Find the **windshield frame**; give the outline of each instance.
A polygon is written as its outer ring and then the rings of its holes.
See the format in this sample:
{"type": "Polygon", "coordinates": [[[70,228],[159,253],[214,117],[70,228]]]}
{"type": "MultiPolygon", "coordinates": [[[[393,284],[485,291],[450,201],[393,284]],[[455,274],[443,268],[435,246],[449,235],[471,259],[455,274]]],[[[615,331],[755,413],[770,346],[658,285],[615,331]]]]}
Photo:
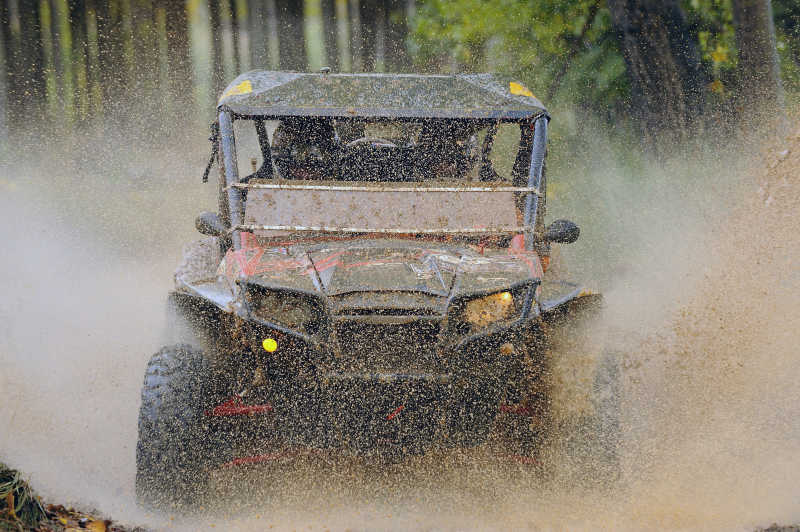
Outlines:
{"type": "MultiPolygon", "coordinates": [[[[250,179],[255,177],[273,179],[272,158],[268,140],[263,124],[265,120],[285,118],[253,115],[236,115],[227,109],[219,113],[219,146],[221,202],[223,220],[230,226],[231,243],[235,250],[241,247],[240,231],[251,231],[252,227],[244,223],[244,206],[250,179]],[[253,173],[241,180],[238,174],[238,166],[235,136],[233,125],[234,120],[253,120],[256,124],[264,158],[264,166],[270,171],[257,176],[253,173]],[[266,164],[269,155],[271,164],[266,164]]],[[[481,119],[456,121],[489,125],[490,129],[483,143],[480,158],[480,173],[491,151],[497,123],[519,123],[521,132],[517,157],[512,174],[512,183],[524,205],[523,224],[519,227],[473,231],[477,233],[525,233],[525,249],[534,249],[534,241],[542,238],[545,192],[541,187],[544,181],[544,160],[546,149],[548,115],[542,115],[533,120],[491,120],[481,119]]],[[[359,233],[356,228],[290,226],[283,229],[299,231],[340,233],[344,232],[359,233]]],[[[396,118],[392,121],[418,122],[421,120],[396,118]]],[[[471,231],[454,231],[458,234],[467,234],[471,231]]],[[[409,231],[413,233],[425,233],[425,231],[409,231]]],[[[421,193],[426,187],[417,187],[421,193]]],[[[428,230],[428,234],[441,232],[428,230]]]]}

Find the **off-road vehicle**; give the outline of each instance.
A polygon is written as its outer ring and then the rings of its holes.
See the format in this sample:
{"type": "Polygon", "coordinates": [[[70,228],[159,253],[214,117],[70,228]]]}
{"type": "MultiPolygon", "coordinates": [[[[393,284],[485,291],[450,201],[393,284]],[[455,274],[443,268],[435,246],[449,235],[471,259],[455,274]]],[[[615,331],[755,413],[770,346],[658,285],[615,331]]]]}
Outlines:
{"type": "Polygon", "coordinates": [[[415,75],[252,72],[236,78],[220,97],[212,132],[213,154],[203,180],[216,161],[219,168],[219,213],[201,213],[195,225],[206,238],[188,247],[169,298],[170,328],[183,334],[184,342],[162,348],[148,363],[142,394],[137,451],[137,494],[144,503],[173,503],[191,499],[191,488],[212,468],[262,462],[313,452],[339,453],[390,460],[447,448],[486,445],[506,446],[508,456],[535,461],[543,444],[567,416],[554,414],[573,410],[584,440],[608,449],[611,438],[596,435],[614,427],[614,364],[605,359],[558,369],[579,332],[574,319],[601,300],[578,285],[546,274],[552,243],[573,243],[579,236],[578,226],[562,219],[545,226],[547,110],[522,84],[490,75],[415,75]]]}

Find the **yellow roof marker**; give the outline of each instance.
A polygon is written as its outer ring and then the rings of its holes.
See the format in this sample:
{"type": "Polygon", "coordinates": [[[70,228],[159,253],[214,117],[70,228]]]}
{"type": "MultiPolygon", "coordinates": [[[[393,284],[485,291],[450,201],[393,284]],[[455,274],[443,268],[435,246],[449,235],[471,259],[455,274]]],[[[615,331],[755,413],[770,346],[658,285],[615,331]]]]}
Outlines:
{"type": "Polygon", "coordinates": [[[223,93],[219,100],[219,102],[230,96],[240,95],[247,94],[252,92],[252,84],[250,80],[245,80],[240,83],[229,89],[223,93]]]}
{"type": "Polygon", "coordinates": [[[519,83],[515,82],[509,82],[509,89],[512,95],[516,95],[525,96],[535,98],[534,94],[527,88],[523,85],[519,83]]]}

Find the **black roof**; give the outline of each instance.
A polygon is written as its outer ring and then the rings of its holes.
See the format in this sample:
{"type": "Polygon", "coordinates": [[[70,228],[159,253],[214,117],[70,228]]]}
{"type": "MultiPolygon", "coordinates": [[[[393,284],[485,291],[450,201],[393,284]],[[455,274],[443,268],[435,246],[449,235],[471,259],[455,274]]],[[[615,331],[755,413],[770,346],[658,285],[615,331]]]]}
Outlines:
{"type": "Polygon", "coordinates": [[[516,120],[535,118],[546,113],[544,106],[531,92],[520,83],[491,74],[432,75],[367,73],[359,74],[308,73],[265,71],[256,70],[242,74],[227,87],[220,98],[218,106],[240,115],[273,117],[290,116],[315,116],[371,118],[434,118],[516,120]]]}

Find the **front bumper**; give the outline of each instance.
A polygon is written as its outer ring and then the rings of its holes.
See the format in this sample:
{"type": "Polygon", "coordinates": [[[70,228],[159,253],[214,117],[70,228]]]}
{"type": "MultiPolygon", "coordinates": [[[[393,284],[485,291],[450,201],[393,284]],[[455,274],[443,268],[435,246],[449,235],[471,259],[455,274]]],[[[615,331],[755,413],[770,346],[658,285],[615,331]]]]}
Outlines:
{"type": "Polygon", "coordinates": [[[421,349],[396,356],[387,346],[388,333],[377,342],[351,341],[358,348],[350,352],[339,351],[257,325],[250,327],[251,344],[258,346],[260,337],[276,336],[278,347],[274,353],[257,352],[257,359],[264,369],[265,381],[248,401],[271,404],[271,411],[265,415],[249,417],[239,425],[246,427],[239,439],[262,445],[256,452],[277,448],[303,448],[330,449],[360,455],[385,454],[420,454],[434,448],[469,447],[484,442],[492,429],[499,405],[507,399],[511,383],[518,381],[524,352],[530,353],[536,337],[530,330],[530,322],[518,322],[516,326],[463,338],[460,343],[439,347],[432,342],[426,343],[421,334],[407,336],[421,349]],[[406,369],[397,369],[406,360],[406,369]],[[503,346],[513,345],[511,352],[503,346]]]}
{"type": "Polygon", "coordinates": [[[494,387],[478,380],[465,381],[448,374],[382,374],[328,373],[317,381],[272,396],[273,413],[264,419],[268,426],[267,430],[283,445],[334,449],[366,455],[390,453],[403,454],[420,454],[436,446],[470,446],[482,442],[491,428],[501,398],[494,387]]]}

